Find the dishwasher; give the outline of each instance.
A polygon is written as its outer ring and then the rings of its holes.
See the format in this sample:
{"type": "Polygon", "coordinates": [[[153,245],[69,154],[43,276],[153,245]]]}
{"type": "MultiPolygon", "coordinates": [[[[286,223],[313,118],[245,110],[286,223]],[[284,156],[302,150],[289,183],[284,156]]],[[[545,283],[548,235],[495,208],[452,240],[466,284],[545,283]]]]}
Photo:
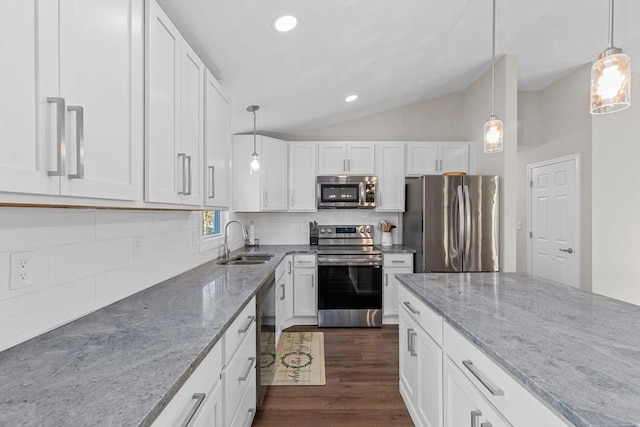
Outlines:
{"type": "Polygon", "coordinates": [[[256,296],[256,348],[258,363],[256,363],[256,408],[261,407],[268,388],[276,368],[275,359],[276,344],[275,323],[275,273],[274,271],[260,288],[256,296]]]}

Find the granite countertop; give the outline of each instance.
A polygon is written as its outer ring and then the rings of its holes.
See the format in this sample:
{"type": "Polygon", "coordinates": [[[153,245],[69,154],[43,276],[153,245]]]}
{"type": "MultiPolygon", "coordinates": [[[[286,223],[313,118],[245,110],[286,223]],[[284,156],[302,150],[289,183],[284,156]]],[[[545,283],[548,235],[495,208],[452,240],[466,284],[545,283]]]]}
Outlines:
{"type": "Polygon", "coordinates": [[[441,315],[453,327],[472,342],[501,367],[510,373],[532,392],[578,427],[611,426],[640,426],[640,307],[524,274],[514,273],[432,273],[428,274],[408,274],[395,276],[412,292],[441,315]]]}
{"type": "Polygon", "coordinates": [[[274,254],[274,258],[265,264],[236,266],[224,266],[212,261],[147,289],[86,316],[0,353],[0,425],[5,426],[88,426],[92,425],[119,426],[150,425],[223,334],[226,329],[259,289],[286,253],[315,253],[316,249],[305,245],[263,246],[254,252],[274,254]]]}

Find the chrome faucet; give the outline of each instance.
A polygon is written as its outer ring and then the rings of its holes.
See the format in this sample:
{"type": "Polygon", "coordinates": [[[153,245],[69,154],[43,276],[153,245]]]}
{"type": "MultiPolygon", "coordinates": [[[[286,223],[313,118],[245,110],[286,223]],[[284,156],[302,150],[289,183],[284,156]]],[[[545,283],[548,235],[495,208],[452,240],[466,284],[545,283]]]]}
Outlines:
{"type": "Polygon", "coordinates": [[[223,248],[224,252],[222,257],[225,259],[228,258],[230,251],[228,247],[228,233],[227,233],[229,225],[233,223],[238,223],[241,227],[245,241],[245,243],[248,239],[248,234],[246,230],[241,222],[237,220],[232,220],[228,222],[227,223],[224,228],[224,239],[223,248]]]}

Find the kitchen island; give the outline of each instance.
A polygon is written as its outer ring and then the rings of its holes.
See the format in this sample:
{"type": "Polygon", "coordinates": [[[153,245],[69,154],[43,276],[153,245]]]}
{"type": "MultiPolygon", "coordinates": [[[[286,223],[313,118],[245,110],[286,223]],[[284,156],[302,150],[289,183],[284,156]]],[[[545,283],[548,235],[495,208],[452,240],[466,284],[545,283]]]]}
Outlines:
{"type": "Polygon", "coordinates": [[[536,397],[576,426],[640,426],[640,307],[524,274],[514,273],[432,273],[425,274],[397,275],[398,279],[408,290],[437,314],[450,326],[521,384],[536,397]]]}

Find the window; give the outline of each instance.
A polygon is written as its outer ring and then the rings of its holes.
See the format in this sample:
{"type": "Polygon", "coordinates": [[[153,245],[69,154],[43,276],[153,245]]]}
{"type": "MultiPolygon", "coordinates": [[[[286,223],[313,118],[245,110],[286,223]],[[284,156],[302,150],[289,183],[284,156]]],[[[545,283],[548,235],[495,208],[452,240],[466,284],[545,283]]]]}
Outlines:
{"type": "Polygon", "coordinates": [[[221,233],[220,226],[220,211],[204,211],[203,214],[203,219],[202,236],[206,237],[218,235],[221,233]]]}

